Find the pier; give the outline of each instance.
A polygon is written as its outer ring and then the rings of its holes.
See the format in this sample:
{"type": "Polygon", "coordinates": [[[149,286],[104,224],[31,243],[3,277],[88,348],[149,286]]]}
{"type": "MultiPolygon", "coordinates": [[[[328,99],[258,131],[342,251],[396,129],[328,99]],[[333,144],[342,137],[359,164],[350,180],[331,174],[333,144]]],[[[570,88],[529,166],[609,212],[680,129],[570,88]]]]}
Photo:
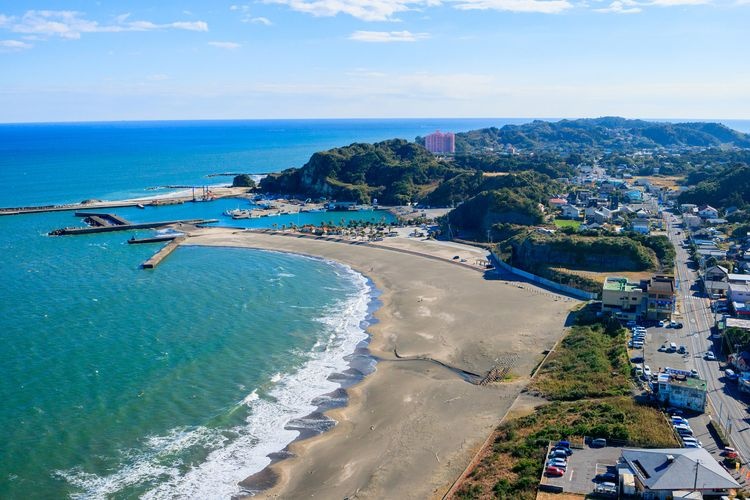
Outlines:
{"type": "Polygon", "coordinates": [[[152,269],[159,265],[162,261],[174,251],[187,237],[185,236],[180,236],[175,238],[162,248],[150,258],[142,264],[142,268],[147,269],[152,269]]]}

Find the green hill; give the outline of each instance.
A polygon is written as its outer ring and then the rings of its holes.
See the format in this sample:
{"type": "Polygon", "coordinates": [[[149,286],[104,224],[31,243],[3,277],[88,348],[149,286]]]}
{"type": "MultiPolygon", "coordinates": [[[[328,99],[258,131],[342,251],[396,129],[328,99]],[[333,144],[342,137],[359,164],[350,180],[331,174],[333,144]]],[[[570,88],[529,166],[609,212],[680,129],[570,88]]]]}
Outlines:
{"type": "Polygon", "coordinates": [[[600,149],[618,151],[630,151],[636,149],[643,149],[677,147],[700,147],[733,146],[750,149],[750,135],[741,133],[721,124],[700,122],[683,123],[652,122],[641,120],[633,120],[617,117],[605,117],[592,119],[563,120],[556,122],[550,122],[538,120],[522,125],[507,125],[500,128],[489,128],[456,134],[456,147],[457,153],[481,152],[489,149],[500,150],[509,145],[525,150],[584,151],[588,149],[600,149]]]}
{"type": "Polygon", "coordinates": [[[302,167],[289,169],[277,174],[272,174],[261,180],[260,189],[268,192],[298,194],[315,197],[326,197],[344,201],[352,201],[360,203],[369,203],[376,197],[381,204],[403,204],[420,199],[442,181],[459,172],[449,164],[439,160],[420,145],[399,139],[393,139],[374,144],[358,143],[313,154],[309,161],[302,167]]]}

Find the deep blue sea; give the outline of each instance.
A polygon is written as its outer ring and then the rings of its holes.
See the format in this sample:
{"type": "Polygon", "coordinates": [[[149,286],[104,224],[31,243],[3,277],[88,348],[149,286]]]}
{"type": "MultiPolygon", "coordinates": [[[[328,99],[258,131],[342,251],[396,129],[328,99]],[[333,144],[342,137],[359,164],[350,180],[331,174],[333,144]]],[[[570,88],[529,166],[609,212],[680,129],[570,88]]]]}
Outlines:
{"type": "MultiPolygon", "coordinates": [[[[71,211],[56,213],[0,217],[0,498],[229,498],[240,491],[238,482],[269,464],[268,454],[280,451],[301,433],[325,429],[333,423],[308,416],[320,408],[341,403],[340,380],[356,380],[372,366],[364,350],[369,315],[377,305],[368,279],[339,264],[294,255],[233,248],[181,247],[153,271],[138,266],[159,247],[126,244],[133,232],[67,237],[46,236],[52,229],[81,224],[71,211]]],[[[303,164],[314,151],[361,141],[375,141],[395,137],[411,139],[438,129],[459,131],[527,120],[430,120],[242,121],[0,125],[0,207],[123,198],[163,192],[166,185],[211,185],[229,180],[208,175],[225,172],[268,172],[303,164]]],[[[313,223],[349,217],[377,221],[389,218],[381,212],[317,213],[235,221],[221,215],[227,209],[247,206],[248,201],[231,199],[171,206],[111,210],[135,222],[189,218],[219,218],[220,224],[241,227],[313,223]]],[[[750,132],[750,121],[732,125],[750,132]]]]}

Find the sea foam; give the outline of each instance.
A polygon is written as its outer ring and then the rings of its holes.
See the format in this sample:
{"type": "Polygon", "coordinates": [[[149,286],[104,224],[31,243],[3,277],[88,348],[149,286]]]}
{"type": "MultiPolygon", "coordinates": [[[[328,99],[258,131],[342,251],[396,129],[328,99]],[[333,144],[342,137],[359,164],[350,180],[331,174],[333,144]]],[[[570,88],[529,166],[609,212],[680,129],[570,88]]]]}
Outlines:
{"type": "Polygon", "coordinates": [[[142,489],[149,485],[156,485],[140,496],[147,499],[195,498],[208,499],[227,499],[242,492],[238,483],[270,464],[269,454],[280,451],[300,435],[300,430],[310,427],[319,431],[332,427],[334,422],[312,422],[307,417],[317,409],[322,397],[341,387],[331,374],[344,372],[349,367],[346,359],[368,335],[363,328],[373,291],[365,277],[342,264],[329,262],[338,276],[346,277],[351,284],[352,294],[329,309],[318,321],[325,326],[324,340],[308,353],[308,360],[293,374],[274,374],[272,388],[260,396],[256,388],[238,404],[250,409],[244,425],[228,429],[220,429],[204,427],[173,429],[168,435],[149,437],[147,450],[129,458],[127,465],[109,476],[98,476],[79,469],[56,473],[83,491],[73,498],[104,498],[128,488],[142,489]],[[176,457],[193,447],[201,447],[210,451],[204,461],[187,469],[176,457]]]}

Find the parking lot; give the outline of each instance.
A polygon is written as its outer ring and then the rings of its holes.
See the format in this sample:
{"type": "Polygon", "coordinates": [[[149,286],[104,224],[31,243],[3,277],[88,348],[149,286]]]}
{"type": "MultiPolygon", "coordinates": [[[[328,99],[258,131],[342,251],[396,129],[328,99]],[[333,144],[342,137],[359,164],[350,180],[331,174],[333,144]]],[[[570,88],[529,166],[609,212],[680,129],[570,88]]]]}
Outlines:
{"type": "Polygon", "coordinates": [[[622,448],[609,446],[601,448],[592,448],[585,444],[584,449],[573,449],[573,454],[568,457],[568,466],[563,477],[544,477],[541,483],[561,487],[565,493],[586,494],[593,492],[597,484],[594,479],[597,474],[607,472],[607,468],[615,466],[621,455],[622,448]]]}
{"type": "Polygon", "coordinates": [[[692,367],[690,360],[692,356],[701,356],[705,353],[696,353],[690,352],[691,343],[688,334],[688,329],[679,329],[663,327],[647,327],[646,332],[646,340],[642,349],[628,349],[631,359],[640,357],[644,358],[644,364],[648,365],[653,373],[658,373],[659,369],[663,369],[667,367],[689,371],[692,367]],[[681,346],[685,347],[685,353],[676,352],[681,346]],[[677,349],[673,352],[669,352],[671,343],[677,349]],[[663,346],[665,351],[658,350],[663,346]]]}
{"type": "MultiPolygon", "coordinates": [[[[690,352],[690,348],[693,344],[689,336],[689,328],[679,329],[651,326],[646,329],[646,341],[642,349],[628,349],[632,361],[642,356],[644,364],[649,366],[653,374],[657,374],[660,369],[671,368],[689,371],[695,366],[691,361],[693,357],[703,357],[706,352],[690,352]],[[682,346],[686,347],[687,353],[671,352],[670,344],[674,344],[678,349],[682,346]],[[667,350],[661,350],[663,346],[667,350]]],[[[706,412],[702,414],[687,412],[684,415],[693,431],[694,437],[699,440],[704,448],[720,461],[721,448],[707,429],[707,425],[710,419],[708,413],[711,409],[706,407],[706,412]]],[[[699,373],[699,378],[704,378],[704,374],[699,373]]],[[[642,363],[634,363],[635,366],[642,363]]]]}

